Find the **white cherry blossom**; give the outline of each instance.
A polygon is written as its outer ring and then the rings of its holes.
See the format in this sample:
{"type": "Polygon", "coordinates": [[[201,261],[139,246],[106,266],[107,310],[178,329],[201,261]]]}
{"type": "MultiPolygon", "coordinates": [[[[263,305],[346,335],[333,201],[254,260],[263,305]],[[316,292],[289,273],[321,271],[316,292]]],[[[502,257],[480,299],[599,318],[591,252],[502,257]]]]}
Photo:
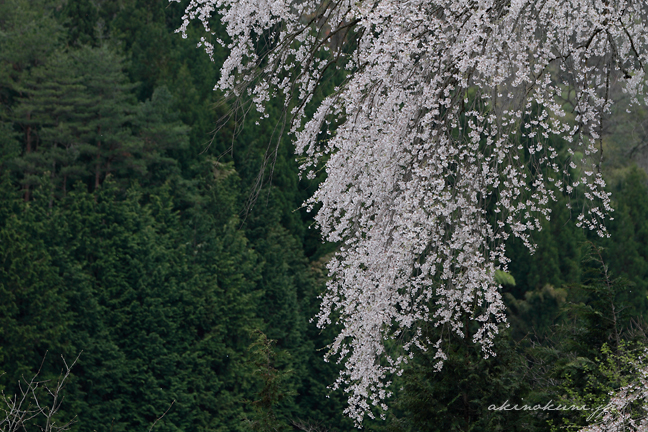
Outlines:
{"type": "Polygon", "coordinates": [[[201,44],[212,55],[212,38],[230,51],[216,88],[234,97],[249,95],[261,114],[267,101],[282,97],[304,175],[311,176],[323,165],[328,176],[306,206],[319,208],[315,217],[325,240],[340,243],[339,251],[328,266],[330,277],[317,324],[341,323],[343,329],[331,346],[329,356],[335,356],[346,365],[335,386],[342,386],[350,397],[346,412],[360,425],[364,416],[385,410],[390,379],[418,349],[434,349],[441,369],[445,356],[441,341],[423,340],[421,325],[428,321],[466,337],[465,318],[479,323],[479,331],[469,336],[490,356],[493,338],[507,318],[494,271],[507,268],[504,240],[515,235],[533,251],[531,233],[541,228],[541,219],[550,217],[548,205],[557,193],[581,188],[588,200],[575,224],[606,236],[603,220],[611,208],[599,167],[603,120],[612,107],[610,86],[620,82],[633,104],[646,103],[644,66],[648,61],[647,2],[638,0],[190,0],[180,32],[184,34],[191,20],[201,20],[207,33],[201,44]],[[343,82],[316,104],[313,116],[305,116],[315,92],[333,67],[345,74],[343,82]],[[230,41],[216,40],[210,25],[219,18],[230,41]],[[563,156],[554,145],[566,141],[570,149],[563,156]]]}

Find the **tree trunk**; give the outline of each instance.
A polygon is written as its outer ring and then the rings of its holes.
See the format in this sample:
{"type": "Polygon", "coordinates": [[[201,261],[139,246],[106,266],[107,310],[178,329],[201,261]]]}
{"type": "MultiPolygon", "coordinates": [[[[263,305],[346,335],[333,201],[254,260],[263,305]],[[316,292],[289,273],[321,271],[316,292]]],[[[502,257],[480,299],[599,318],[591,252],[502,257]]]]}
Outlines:
{"type": "MultiPolygon", "coordinates": [[[[100,156],[101,142],[100,139],[97,143],[96,167],[95,174],[95,183],[94,188],[96,191],[99,187],[100,183],[100,156]]],[[[101,137],[101,126],[98,126],[97,131],[97,135],[101,137]]]]}
{"type": "MultiPolygon", "coordinates": [[[[31,126],[27,124],[25,131],[25,142],[26,146],[25,149],[25,153],[28,154],[32,152],[31,128],[31,126]]],[[[23,184],[24,196],[24,201],[27,202],[30,200],[30,189],[28,184],[23,184]]],[[[31,113],[27,113],[27,121],[29,122],[31,118],[31,113]]]]}

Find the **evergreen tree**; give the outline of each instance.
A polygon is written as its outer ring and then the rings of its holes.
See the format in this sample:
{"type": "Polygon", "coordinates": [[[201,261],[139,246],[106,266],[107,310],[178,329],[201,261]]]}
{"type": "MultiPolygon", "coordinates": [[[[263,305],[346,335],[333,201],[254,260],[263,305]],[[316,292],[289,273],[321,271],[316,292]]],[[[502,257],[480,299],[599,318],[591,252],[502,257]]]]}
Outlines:
{"type": "MultiPolygon", "coordinates": [[[[440,372],[434,367],[438,361],[431,352],[421,352],[396,383],[403,386],[392,406],[395,410],[388,424],[378,428],[390,431],[427,431],[431,432],[454,431],[530,431],[541,430],[532,427],[533,419],[531,413],[513,413],[491,409],[507,402],[521,403],[530,390],[528,383],[521,379],[525,371],[525,362],[506,330],[502,329],[502,335],[497,337],[498,356],[485,359],[479,348],[470,345],[470,340],[453,337],[443,338],[448,358],[440,372]]],[[[430,336],[438,338],[440,330],[429,328],[430,336]]]]}
{"type": "Polygon", "coordinates": [[[94,189],[99,187],[106,175],[114,172],[117,178],[145,172],[146,166],[141,155],[141,145],[137,140],[133,140],[128,124],[132,119],[132,97],[130,92],[135,87],[128,80],[123,70],[123,59],[105,45],[95,49],[84,47],[72,53],[82,84],[86,87],[88,95],[92,98],[87,110],[88,119],[87,126],[88,132],[81,152],[87,160],[86,164],[92,166],[93,179],[91,184],[94,189]]]}
{"type": "MultiPolygon", "coordinates": [[[[67,336],[73,317],[68,308],[68,294],[66,284],[59,272],[46,239],[49,232],[45,220],[47,216],[47,206],[24,204],[6,173],[0,179],[0,195],[2,202],[0,209],[0,305],[0,366],[5,375],[0,376],[0,384],[10,394],[16,393],[18,381],[23,377],[31,377],[41,363],[46,352],[71,355],[71,348],[67,336]]],[[[45,379],[57,372],[47,368],[42,372],[45,379]]]]}
{"type": "Polygon", "coordinates": [[[67,37],[69,45],[93,45],[97,42],[99,18],[98,11],[94,1],[86,0],[75,0],[66,2],[63,13],[66,18],[65,23],[67,37]]]}
{"type": "Polygon", "coordinates": [[[636,317],[645,316],[648,311],[648,302],[646,296],[648,292],[648,191],[646,174],[635,166],[631,166],[621,175],[612,189],[614,200],[613,204],[615,209],[614,218],[610,223],[610,238],[596,243],[603,247],[603,257],[612,278],[623,277],[632,283],[624,292],[620,293],[630,309],[629,314],[636,317]]]}
{"type": "Polygon", "coordinates": [[[19,87],[21,95],[13,111],[12,120],[24,130],[24,152],[22,157],[15,159],[15,169],[22,176],[21,183],[25,192],[25,199],[29,199],[29,190],[38,184],[40,178],[47,170],[55,187],[65,194],[68,188],[68,182],[78,180],[84,173],[85,167],[77,161],[83,144],[82,140],[88,131],[87,123],[89,116],[87,112],[91,102],[79,77],[72,59],[67,53],[57,52],[50,57],[45,65],[33,68],[19,87]]]}
{"type": "MultiPolygon", "coordinates": [[[[169,188],[144,199],[137,187],[124,192],[111,180],[93,194],[78,188],[69,193],[47,221],[52,231],[49,250],[56,251],[55,262],[67,284],[70,309],[75,318],[67,335],[74,349],[85,353],[76,372],[71,411],[79,416],[79,428],[108,431],[148,427],[175,401],[173,408],[155,427],[166,430],[243,430],[244,399],[252,396],[253,381],[245,367],[250,329],[259,326],[255,320],[254,267],[255,259],[233,220],[213,220],[213,216],[199,210],[190,212],[195,219],[186,227],[175,210],[169,188]]],[[[227,189],[218,186],[214,177],[210,186],[224,193],[227,189]]],[[[219,197],[204,195],[208,205],[219,197]]]]}
{"type": "Polygon", "coordinates": [[[179,120],[179,116],[174,106],[174,100],[173,96],[166,87],[159,87],[154,92],[151,99],[139,104],[133,121],[135,138],[139,143],[140,156],[146,165],[146,171],[142,178],[143,184],[151,186],[163,183],[169,178],[175,175],[180,175],[178,160],[189,147],[189,134],[191,129],[179,120]]]}

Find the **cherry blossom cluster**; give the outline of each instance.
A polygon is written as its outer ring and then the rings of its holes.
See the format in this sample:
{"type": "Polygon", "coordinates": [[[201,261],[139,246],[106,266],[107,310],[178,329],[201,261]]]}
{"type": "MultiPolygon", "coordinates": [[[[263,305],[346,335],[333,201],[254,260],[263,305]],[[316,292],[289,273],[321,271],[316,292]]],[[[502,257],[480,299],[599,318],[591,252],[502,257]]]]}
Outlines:
{"type": "Polygon", "coordinates": [[[585,199],[577,208],[576,225],[607,236],[603,221],[612,208],[600,171],[603,119],[612,112],[611,87],[620,83],[633,104],[647,103],[643,65],[648,61],[648,4],[634,0],[190,0],[180,32],[184,34],[192,20],[199,19],[207,33],[201,43],[211,56],[216,42],[230,51],[216,88],[234,97],[249,97],[261,114],[269,100],[282,97],[304,176],[312,177],[323,166],[328,176],[306,206],[319,209],[315,218],[325,240],[339,243],[340,249],[328,266],[330,278],[317,322],[321,327],[336,322],[343,328],[328,352],[346,365],[335,387],[343,387],[350,397],[346,412],[360,425],[365,415],[384,412],[390,381],[417,350],[434,349],[439,370],[445,358],[442,340],[428,340],[421,328],[428,322],[480,343],[486,355],[492,355],[492,340],[507,317],[494,272],[507,267],[504,243],[511,236],[519,238],[533,251],[532,235],[550,215],[549,204],[558,194],[580,190],[585,199]],[[324,96],[315,98],[321,83],[333,76],[339,84],[324,96]],[[218,17],[229,41],[219,40],[212,26],[218,17]],[[469,322],[478,323],[478,330],[469,333],[469,322]]]}

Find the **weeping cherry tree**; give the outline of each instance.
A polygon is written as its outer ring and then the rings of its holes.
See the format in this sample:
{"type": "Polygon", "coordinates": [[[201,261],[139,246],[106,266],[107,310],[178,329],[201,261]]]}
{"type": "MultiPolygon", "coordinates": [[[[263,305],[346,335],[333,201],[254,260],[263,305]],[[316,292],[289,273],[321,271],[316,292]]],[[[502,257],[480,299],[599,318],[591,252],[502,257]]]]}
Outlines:
{"type": "Polygon", "coordinates": [[[268,101],[279,98],[283,101],[286,130],[293,138],[303,175],[311,178],[324,166],[327,176],[305,206],[318,209],[315,218],[324,240],[341,245],[328,266],[330,278],[317,319],[319,327],[338,322],[342,329],[327,354],[346,365],[334,387],[343,387],[349,396],[348,414],[359,426],[365,416],[384,415],[391,380],[418,349],[435,349],[439,370],[445,357],[441,340],[426,340],[421,329],[427,321],[480,344],[486,356],[492,355],[492,341],[506,317],[495,270],[506,270],[505,240],[514,235],[533,251],[532,234],[550,214],[548,205],[559,194],[579,190],[586,202],[575,210],[577,225],[606,237],[604,221],[612,209],[600,169],[604,120],[611,113],[613,89],[621,87],[630,106],[646,103],[644,66],[648,59],[648,2],[636,0],[190,0],[179,32],[185,35],[191,21],[200,20],[206,33],[200,44],[211,56],[217,43],[229,51],[216,88],[236,100],[249,100],[265,118],[268,101]],[[331,75],[342,77],[330,92],[317,96],[322,83],[331,75]],[[213,26],[218,18],[227,34],[227,41],[219,39],[213,26]],[[468,334],[468,321],[476,322],[478,330],[468,334]]]}

